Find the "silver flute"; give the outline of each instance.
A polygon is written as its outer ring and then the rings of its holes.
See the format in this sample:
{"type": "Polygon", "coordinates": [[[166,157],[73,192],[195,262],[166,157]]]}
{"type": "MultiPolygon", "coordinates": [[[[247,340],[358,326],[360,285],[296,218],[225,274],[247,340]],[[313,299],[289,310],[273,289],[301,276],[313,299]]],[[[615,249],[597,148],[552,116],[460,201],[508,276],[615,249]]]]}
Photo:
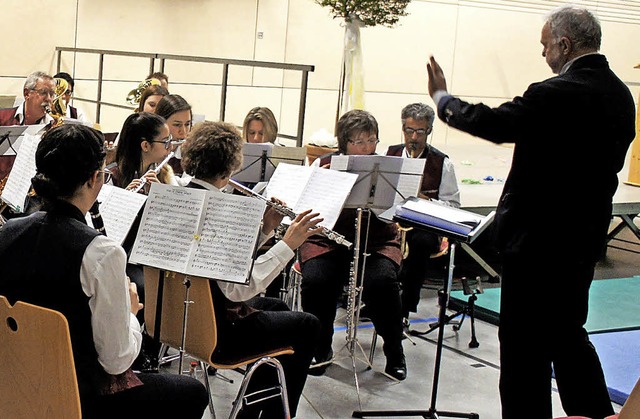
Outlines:
{"type": "MultiPolygon", "coordinates": [[[[153,170],[154,173],[157,174],[159,173],[163,166],[167,164],[172,157],[173,157],[175,153],[174,152],[170,152],[161,163],[158,164],[153,170]]],[[[136,188],[132,189],[132,192],[138,193],[147,183],[148,182],[147,178],[143,176],[144,177],[140,178],[140,183],[136,188]]]]}
{"type": "MultiPolygon", "coordinates": [[[[270,200],[237,182],[229,178],[229,184],[237,190],[248,196],[255,197],[264,201],[269,206],[273,208],[279,213],[293,220],[298,216],[291,208],[270,200]]],[[[351,248],[352,243],[346,240],[344,236],[336,232],[325,227],[320,226],[322,229],[321,234],[331,240],[348,248],[351,248]]]]}

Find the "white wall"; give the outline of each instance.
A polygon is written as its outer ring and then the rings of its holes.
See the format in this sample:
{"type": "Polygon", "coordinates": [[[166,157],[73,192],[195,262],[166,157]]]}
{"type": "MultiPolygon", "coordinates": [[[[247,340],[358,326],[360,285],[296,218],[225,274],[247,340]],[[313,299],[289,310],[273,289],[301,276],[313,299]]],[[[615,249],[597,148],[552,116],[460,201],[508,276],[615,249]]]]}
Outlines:
{"type": "MultiPolygon", "coordinates": [[[[328,11],[310,0],[104,0],[3,0],[5,32],[14,35],[0,45],[0,94],[21,94],[24,77],[33,70],[56,71],[55,46],[231,58],[315,65],[315,71],[310,73],[304,133],[306,139],[322,127],[332,132],[335,122],[344,28],[328,11]]],[[[522,93],[529,83],[552,76],[541,55],[540,34],[544,13],[557,1],[442,0],[424,1],[414,0],[395,28],[376,27],[361,29],[365,72],[365,107],[375,115],[380,125],[381,150],[401,140],[399,114],[403,106],[414,101],[432,102],[426,93],[426,60],[431,53],[439,60],[447,76],[451,92],[472,100],[494,105],[522,93]]],[[[300,78],[298,72],[234,67],[231,71],[226,120],[240,125],[246,113],[252,106],[269,106],[277,116],[282,134],[296,135],[300,78]]],[[[640,70],[632,68],[640,62],[636,46],[640,33],[640,7],[627,2],[578,1],[589,7],[601,17],[604,33],[602,51],[607,56],[614,71],[630,86],[635,98],[639,92],[640,70]]],[[[171,80],[171,91],[182,95],[194,106],[194,112],[213,120],[218,119],[221,66],[207,64],[185,64],[170,62],[165,69],[171,80]]],[[[149,63],[146,59],[111,57],[105,60],[103,100],[124,104],[126,95],[148,74],[149,63]]],[[[96,98],[97,59],[93,55],[64,53],[61,70],[71,72],[77,80],[76,97],[96,98]]],[[[447,151],[454,139],[469,137],[437,122],[432,142],[447,151]]],[[[127,114],[126,110],[103,108],[101,124],[105,131],[117,131],[127,114]]],[[[94,105],[77,102],[91,116],[95,115],[94,105]]]]}

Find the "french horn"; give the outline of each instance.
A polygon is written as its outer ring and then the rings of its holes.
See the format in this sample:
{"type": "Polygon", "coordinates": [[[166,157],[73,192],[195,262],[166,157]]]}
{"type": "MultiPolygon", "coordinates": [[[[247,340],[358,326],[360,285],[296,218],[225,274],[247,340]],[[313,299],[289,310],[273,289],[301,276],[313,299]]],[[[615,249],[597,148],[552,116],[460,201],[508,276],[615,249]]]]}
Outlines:
{"type": "Polygon", "coordinates": [[[134,105],[138,105],[140,101],[141,96],[145,89],[153,85],[160,85],[160,81],[154,78],[150,78],[143,81],[134,89],[129,92],[126,98],[127,103],[134,105]]]}

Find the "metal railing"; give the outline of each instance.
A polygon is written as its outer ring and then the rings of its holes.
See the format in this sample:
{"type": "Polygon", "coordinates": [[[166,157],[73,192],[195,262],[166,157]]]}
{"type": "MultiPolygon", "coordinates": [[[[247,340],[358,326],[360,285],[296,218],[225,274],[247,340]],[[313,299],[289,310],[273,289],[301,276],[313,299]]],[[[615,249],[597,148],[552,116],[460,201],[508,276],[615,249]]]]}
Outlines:
{"type": "MultiPolygon", "coordinates": [[[[166,60],[175,61],[205,63],[222,65],[222,75],[220,83],[221,88],[219,120],[225,119],[229,74],[230,66],[236,66],[301,71],[300,97],[299,104],[297,131],[295,136],[278,133],[279,138],[295,139],[298,147],[302,146],[308,82],[308,73],[314,71],[314,65],[293,64],[261,61],[244,60],[208,57],[179,55],[155,53],[144,53],[109,50],[63,47],[56,47],[57,57],[57,72],[61,72],[62,52],[89,54],[95,54],[99,55],[96,99],[74,97],[74,100],[96,104],[96,123],[100,123],[101,106],[107,106],[126,109],[132,108],[121,104],[110,103],[102,100],[102,94],[105,56],[125,56],[149,59],[149,74],[156,71],[156,59],[159,63],[159,71],[164,72],[166,60]]],[[[208,85],[216,85],[212,83],[208,85]]]]}

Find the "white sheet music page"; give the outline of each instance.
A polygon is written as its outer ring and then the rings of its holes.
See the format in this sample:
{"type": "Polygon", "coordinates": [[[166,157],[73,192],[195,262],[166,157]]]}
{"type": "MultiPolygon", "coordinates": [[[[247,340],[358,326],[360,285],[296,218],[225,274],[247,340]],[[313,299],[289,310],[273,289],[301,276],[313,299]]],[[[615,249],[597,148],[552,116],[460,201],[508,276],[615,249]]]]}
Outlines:
{"type": "Polygon", "coordinates": [[[294,212],[299,213],[309,209],[320,213],[320,217],[325,219],[319,224],[330,229],[334,226],[358,176],[354,174],[310,166],[297,166],[284,163],[280,163],[276,169],[269,183],[266,193],[267,198],[275,197],[284,201],[294,212]]]}
{"type": "Polygon", "coordinates": [[[205,190],[196,189],[152,183],[147,202],[130,259],[131,263],[136,263],[186,274],[190,255],[195,244],[205,198],[205,190]]]}
{"type": "Polygon", "coordinates": [[[400,170],[401,174],[398,181],[397,188],[400,193],[395,196],[394,204],[396,204],[411,196],[417,196],[421,186],[426,160],[422,159],[395,157],[402,159],[403,163],[400,170]]]}
{"type": "Polygon", "coordinates": [[[147,196],[139,193],[135,193],[109,184],[104,184],[97,198],[100,204],[99,208],[107,235],[122,245],[137,215],[147,199],[147,196]]]}
{"type": "Polygon", "coordinates": [[[31,179],[36,173],[35,154],[41,135],[34,135],[26,133],[21,136],[22,142],[13,166],[1,195],[1,199],[17,212],[24,212],[25,201],[31,187],[31,179]]]}
{"type": "Polygon", "coordinates": [[[238,283],[246,283],[250,275],[254,253],[258,240],[262,217],[266,206],[265,202],[251,197],[220,193],[213,191],[207,191],[205,215],[201,224],[193,257],[189,263],[188,272],[193,275],[238,283]]]}

